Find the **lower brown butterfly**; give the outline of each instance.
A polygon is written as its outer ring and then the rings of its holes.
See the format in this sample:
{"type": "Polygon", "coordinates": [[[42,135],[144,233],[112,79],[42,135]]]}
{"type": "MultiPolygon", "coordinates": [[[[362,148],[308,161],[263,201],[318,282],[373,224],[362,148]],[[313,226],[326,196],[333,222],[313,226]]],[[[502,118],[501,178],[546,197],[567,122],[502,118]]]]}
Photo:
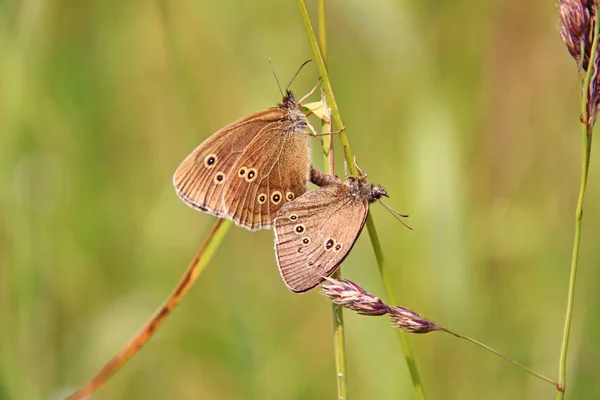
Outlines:
{"type": "MultiPolygon", "coordinates": [[[[389,197],[383,186],[366,183],[366,176],[350,177],[345,182],[334,176],[325,174],[313,169],[311,173],[311,181],[321,187],[304,194],[281,208],[274,223],[276,260],[284,282],[289,289],[295,292],[304,292],[313,288],[334,273],[349,253],[363,228],[369,211],[369,204],[384,196],[389,197]]],[[[408,217],[384,205],[389,210],[396,216],[408,217]]]]}

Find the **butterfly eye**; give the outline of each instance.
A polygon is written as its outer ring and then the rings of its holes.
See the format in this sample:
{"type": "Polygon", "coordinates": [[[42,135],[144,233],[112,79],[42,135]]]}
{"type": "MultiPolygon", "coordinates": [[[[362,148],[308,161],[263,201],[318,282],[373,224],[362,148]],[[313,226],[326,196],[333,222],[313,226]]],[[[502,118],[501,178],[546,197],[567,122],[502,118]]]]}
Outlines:
{"type": "Polygon", "coordinates": [[[302,239],[302,243],[306,245],[310,244],[310,238],[306,237],[305,237],[302,239]]]}
{"type": "Polygon", "coordinates": [[[334,240],[330,238],[325,243],[325,250],[327,251],[331,250],[331,249],[334,245],[335,244],[334,240]]]}
{"type": "Polygon", "coordinates": [[[246,181],[249,182],[253,182],[257,177],[257,173],[256,169],[252,168],[250,169],[249,169],[246,175],[246,181]]]}
{"type": "Polygon", "coordinates": [[[295,196],[294,193],[290,192],[287,192],[286,195],[287,200],[289,201],[293,200],[295,196]]]}
{"type": "Polygon", "coordinates": [[[281,199],[281,193],[278,191],[274,191],[271,196],[271,199],[272,203],[276,205],[280,203],[281,199]]]}
{"type": "Polygon", "coordinates": [[[210,154],[205,157],[204,162],[206,168],[212,168],[216,162],[217,160],[217,158],[215,154],[210,154]]]}
{"type": "Polygon", "coordinates": [[[246,173],[246,167],[241,167],[238,172],[238,176],[240,177],[243,177],[246,173]]]}
{"type": "Polygon", "coordinates": [[[222,172],[218,172],[215,176],[213,180],[214,183],[218,185],[223,183],[225,180],[225,174],[222,172]]]}
{"type": "Polygon", "coordinates": [[[302,234],[305,230],[305,229],[304,225],[300,224],[299,224],[294,227],[294,231],[298,234],[302,234]]]}
{"type": "Polygon", "coordinates": [[[289,219],[292,221],[296,221],[298,218],[299,217],[295,214],[293,214],[289,216],[289,219]]]}
{"type": "Polygon", "coordinates": [[[267,196],[263,193],[262,193],[258,195],[257,200],[259,204],[264,204],[266,202],[267,196]]]}

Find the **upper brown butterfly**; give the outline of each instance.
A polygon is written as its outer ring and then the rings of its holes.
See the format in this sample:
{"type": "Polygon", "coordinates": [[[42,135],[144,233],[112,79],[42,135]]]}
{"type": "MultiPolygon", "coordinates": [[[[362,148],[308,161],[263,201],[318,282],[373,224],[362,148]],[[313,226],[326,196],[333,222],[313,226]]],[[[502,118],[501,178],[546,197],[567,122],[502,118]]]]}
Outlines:
{"type": "Polygon", "coordinates": [[[280,208],[305,192],[310,171],[310,153],[307,129],[310,125],[299,103],[291,91],[287,90],[282,102],[279,106],[255,113],[230,124],[213,134],[184,159],[175,172],[173,182],[178,196],[191,207],[222,217],[230,218],[237,224],[251,230],[271,227],[280,208]]]}
{"type": "MultiPolygon", "coordinates": [[[[286,286],[294,292],[305,292],[315,287],[327,277],[334,273],[350,251],[364,226],[369,210],[369,204],[388,194],[382,186],[366,183],[366,177],[351,177],[345,182],[334,176],[311,170],[311,181],[322,188],[308,192],[282,207],[274,223],[276,258],[279,270],[286,286]]],[[[407,216],[396,212],[399,217],[407,216]]],[[[386,206],[389,211],[395,211],[386,206]]]]}

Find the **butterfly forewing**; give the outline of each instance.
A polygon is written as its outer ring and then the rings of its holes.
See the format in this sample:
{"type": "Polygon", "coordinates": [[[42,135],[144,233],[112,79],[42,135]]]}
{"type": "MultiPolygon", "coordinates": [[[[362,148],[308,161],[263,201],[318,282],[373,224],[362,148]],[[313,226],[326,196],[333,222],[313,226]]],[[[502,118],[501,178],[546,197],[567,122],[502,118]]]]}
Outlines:
{"type": "Polygon", "coordinates": [[[336,183],[307,193],[282,207],[275,221],[275,246],[277,263],[284,282],[293,292],[303,292],[313,288],[334,272],[348,254],[354,244],[364,225],[368,212],[368,199],[351,196],[345,183],[336,183]]]}
{"type": "Polygon", "coordinates": [[[271,226],[272,222],[280,208],[305,192],[311,166],[305,161],[310,159],[308,136],[301,132],[290,131],[288,120],[271,124],[265,128],[261,134],[256,136],[233,167],[230,181],[226,184],[223,200],[226,213],[237,223],[253,230],[271,226]]]}
{"type": "Polygon", "coordinates": [[[232,168],[254,138],[274,124],[278,124],[287,115],[286,111],[277,106],[251,115],[232,123],[218,131],[201,144],[181,162],[174,175],[173,182],[178,196],[187,204],[194,208],[220,216],[224,216],[224,211],[222,194],[227,182],[231,177],[232,168]]]}

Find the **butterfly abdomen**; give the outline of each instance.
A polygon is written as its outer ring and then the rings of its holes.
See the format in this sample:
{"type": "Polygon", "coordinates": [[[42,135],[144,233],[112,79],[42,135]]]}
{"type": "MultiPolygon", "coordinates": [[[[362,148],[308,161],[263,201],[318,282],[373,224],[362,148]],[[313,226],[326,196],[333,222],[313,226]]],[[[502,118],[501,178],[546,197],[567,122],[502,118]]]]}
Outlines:
{"type": "Polygon", "coordinates": [[[343,184],[343,182],[336,176],[324,173],[311,167],[310,176],[310,181],[317,186],[322,187],[334,184],[343,184]]]}

